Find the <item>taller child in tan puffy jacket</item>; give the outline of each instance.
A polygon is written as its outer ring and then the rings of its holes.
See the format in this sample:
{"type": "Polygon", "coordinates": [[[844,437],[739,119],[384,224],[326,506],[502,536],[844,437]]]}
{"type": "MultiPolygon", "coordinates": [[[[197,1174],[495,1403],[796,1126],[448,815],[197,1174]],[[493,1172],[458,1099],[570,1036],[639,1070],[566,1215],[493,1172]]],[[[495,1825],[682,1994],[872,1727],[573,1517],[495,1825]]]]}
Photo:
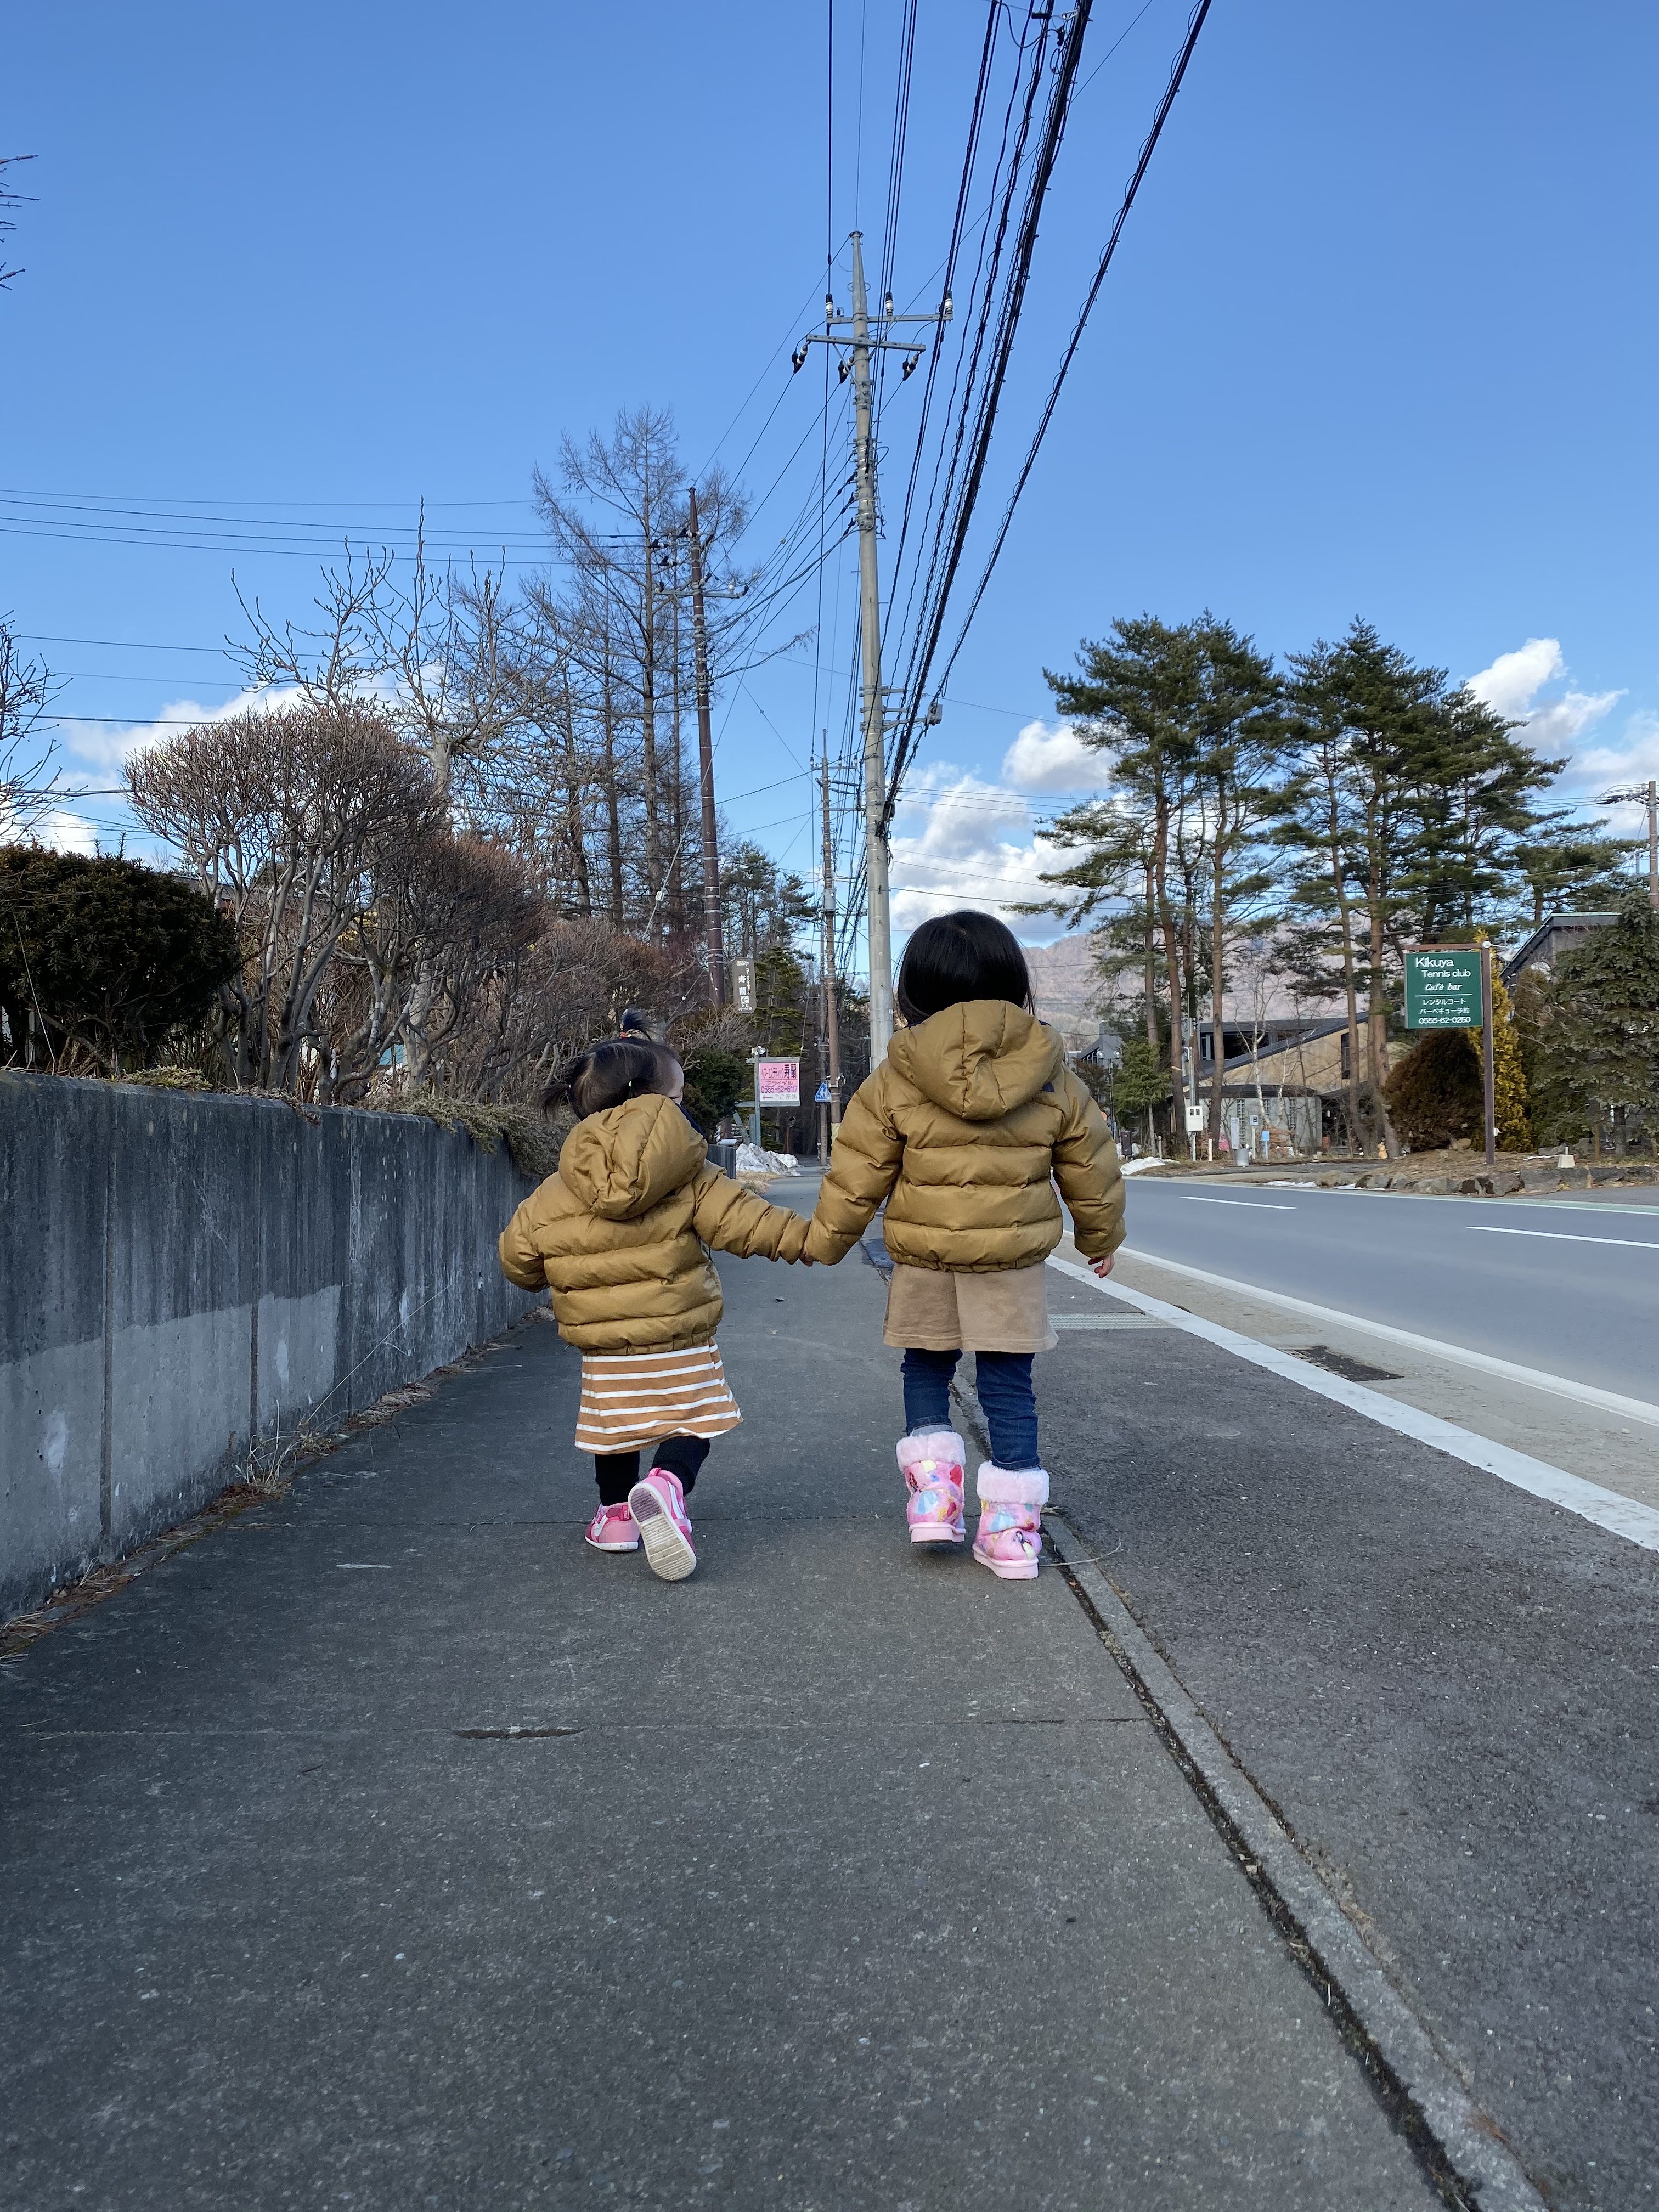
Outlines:
{"type": "Polygon", "coordinates": [[[1104,1276],[1124,1233],[1122,1181],[1114,1143],[1097,1106],[1066,1066],[1060,1039],[1033,1015],[1025,958],[1012,934],[995,918],[963,909],[924,923],[909,938],[895,992],[906,1026],[848,1107],[807,1237],[807,1258],[836,1262],[857,1242],[884,1200],[884,1239],[895,1262],[887,1304],[885,1342],[902,1348],[906,1433],[896,1449],[908,1493],[907,1520],[914,1545],[949,1545],[964,1540],[964,1442],[951,1425],[949,1385],[963,1351],[975,1352],[977,1395],[987,1418],[994,1459],[980,1466],[975,1558],[1002,1578],[1036,1577],[1049,1478],[1040,1463],[1032,1356],[1056,1344],[1047,1315],[1043,1262],[1063,1230],[1055,1183],[1071,1211],[1078,1249],[1104,1276]]]}
{"type": "Polygon", "coordinates": [[[635,1552],[643,1540],[649,1565],[668,1581],[689,1576],[696,1563],[685,1501],[714,1437],[742,1419],[726,1382],[715,1340],[723,1298],[709,1248],[744,1255],[799,1260],[807,1224],[799,1215],[772,1206],[708,1164],[706,1143],[679,1109],[684,1073],[668,1048],[631,1036],[599,1044],[571,1063],[562,1085],[580,1120],[562,1145],[557,1171],[521,1204],[498,1243],[503,1273],[526,1291],[549,1286],[561,1334],[583,1353],[576,1449],[593,1454],[600,1500],[586,1536],[601,1552],[635,1552]],[[640,1452],[654,1445],[653,1468],[640,1480],[640,1452]]]}

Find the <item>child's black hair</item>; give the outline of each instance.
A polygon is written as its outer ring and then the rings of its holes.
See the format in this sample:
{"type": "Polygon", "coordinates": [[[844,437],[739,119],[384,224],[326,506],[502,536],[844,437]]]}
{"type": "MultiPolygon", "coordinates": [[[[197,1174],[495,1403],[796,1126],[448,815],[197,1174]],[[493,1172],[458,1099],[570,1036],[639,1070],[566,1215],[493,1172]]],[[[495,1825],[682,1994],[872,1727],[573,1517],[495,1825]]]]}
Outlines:
{"type": "Polygon", "coordinates": [[[632,1036],[602,1042],[574,1057],[543,1094],[543,1110],[549,1111],[568,1100],[579,1118],[587,1118],[639,1096],[670,1094],[681,1066],[677,1055],[667,1047],[632,1036]]]}
{"type": "Polygon", "coordinates": [[[1006,925],[991,915],[972,909],[962,909],[925,921],[909,936],[895,987],[897,1006],[907,1023],[916,1024],[953,1005],[976,1000],[1002,1000],[1027,1011],[1034,1011],[1028,969],[1022,948],[1006,925]]]}

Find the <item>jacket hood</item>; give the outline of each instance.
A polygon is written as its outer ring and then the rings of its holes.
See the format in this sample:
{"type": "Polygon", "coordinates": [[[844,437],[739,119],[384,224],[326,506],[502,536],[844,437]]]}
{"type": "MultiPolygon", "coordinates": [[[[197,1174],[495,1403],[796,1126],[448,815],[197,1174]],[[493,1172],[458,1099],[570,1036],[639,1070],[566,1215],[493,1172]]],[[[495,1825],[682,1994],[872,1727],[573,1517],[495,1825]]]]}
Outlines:
{"type": "Polygon", "coordinates": [[[631,1099],[579,1122],[563,1142],[557,1173],[586,1210],[605,1218],[621,1220],[640,1217],[693,1178],[706,1163],[707,1146],[673,1101],[657,1094],[631,1099]]]}
{"type": "Polygon", "coordinates": [[[968,1001],[949,1007],[918,1025],[895,1032],[887,1055],[895,1070],[933,1102],[962,1120],[981,1122],[998,1119],[1034,1097],[1053,1081],[1064,1064],[1063,1047],[1054,1032],[1025,1012],[1000,999],[968,1001]]]}

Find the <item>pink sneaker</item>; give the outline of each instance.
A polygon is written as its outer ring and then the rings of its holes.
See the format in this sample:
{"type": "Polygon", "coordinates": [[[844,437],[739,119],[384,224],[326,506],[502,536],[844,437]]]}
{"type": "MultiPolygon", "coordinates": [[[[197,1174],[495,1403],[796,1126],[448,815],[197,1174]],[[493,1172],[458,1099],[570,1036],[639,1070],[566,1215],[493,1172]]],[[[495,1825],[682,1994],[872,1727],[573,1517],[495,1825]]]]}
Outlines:
{"type": "Polygon", "coordinates": [[[585,1540],[592,1547],[605,1552],[633,1552],[640,1548],[640,1534],[626,1502],[611,1504],[601,1504],[587,1526],[585,1540]]]}
{"type": "Polygon", "coordinates": [[[977,1489],[981,1508],[973,1547],[973,1557],[1000,1578],[1029,1579],[1037,1577],[1042,1545],[1041,1509],[1048,1498],[1048,1477],[1042,1468],[1010,1472],[987,1462],[978,1469],[977,1489]]]}
{"type": "Polygon", "coordinates": [[[697,1562],[691,1540],[691,1525],[684,1507],[681,1479],[668,1470],[654,1468],[629,1491],[629,1509],[643,1540],[648,1565],[658,1577],[669,1582],[684,1578],[692,1572],[697,1562]]]}
{"type": "Polygon", "coordinates": [[[963,1486],[965,1448],[962,1438],[951,1431],[916,1432],[898,1440],[897,1458],[908,1487],[907,1519],[912,1545],[959,1544],[965,1537],[963,1486]]]}

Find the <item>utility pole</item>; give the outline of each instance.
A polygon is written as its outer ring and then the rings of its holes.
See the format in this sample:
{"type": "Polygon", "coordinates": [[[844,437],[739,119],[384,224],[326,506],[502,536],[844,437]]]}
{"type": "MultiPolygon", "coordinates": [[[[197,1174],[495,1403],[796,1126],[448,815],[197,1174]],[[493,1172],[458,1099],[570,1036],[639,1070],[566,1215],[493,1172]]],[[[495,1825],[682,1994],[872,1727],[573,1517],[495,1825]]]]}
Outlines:
{"type": "Polygon", "coordinates": [[[830,817],[829,764],[826,732],[823,754],[820,766],[820,788],[822,805],[823,951],[822,968],[825,1000],[825,1033],[827,1041],[829,1103],[827,1108],[829,1141],[823,1152],[826,1161],[831,1153],[840,1121],[842,1083],[835,963],[836,878],[830,817]]]}
{"type": "Polygon", "coordinates": [[[869,332],[860,234],[852,236],[852,323],[855,423],[854,441],[860,561],[870,1027],[871,1068],[884,1060],[892,1031],[890,905],[885,822],[885,737],[881,672],[876,505],[869,332]]]}
{"type": "Polygon", "coordinates": [[[1489,941],[1482,940],[1480,949],[1482,1000],[1482,1036],[1484,1146],[1485,1164],[1489,1169],[1496,1164],[1495,1057],[1492,948],[1489,941]]]}
{"type": "Polygon", "coordinates": [[[702,543],[695,484],[689,493],[690,573],[692,599],[695,686],[699,746],[704,925],[712,1002],[718,1007],[725,1001],[724,963],[719,884],[719,860],[714,784],[713,745],[702,543]]]}
{"type": "Polygon", "coordinates": [[[885,725],[881,668],[880,611],[877,549],[876,460],[873,439],[871,357],[875,350],[892,349],[906,355],[902,374],[908,378],[924,349],[921,341],[892,339],[884,333],[897,324],[941,325],[951,319],[951,302],[948,294],[937,314],[894,314],[890,295],[884,299],[872,333],[863,268],[860,232],[851,232],[852,313],[838,314],[832,293],[825,297],[825,329],[805,337],[793,358],[798,372],[812,342],[848,348],[854,389],[854,450],[860,550],[866,859],[869,953],[870,1059],[872,1069],[884,1056],[893,1028],[890,911],[886,827],[885,725]]]}
{"type": "Polygon", "coordinates": [[[1659,781],[1650,779],[1644,785],[1625,786],[1601,795],[1597,805],[1636,804],[1645,807],[1647,822],[1649,895],[1650,906],[1659,911],[1659,781]]]}

